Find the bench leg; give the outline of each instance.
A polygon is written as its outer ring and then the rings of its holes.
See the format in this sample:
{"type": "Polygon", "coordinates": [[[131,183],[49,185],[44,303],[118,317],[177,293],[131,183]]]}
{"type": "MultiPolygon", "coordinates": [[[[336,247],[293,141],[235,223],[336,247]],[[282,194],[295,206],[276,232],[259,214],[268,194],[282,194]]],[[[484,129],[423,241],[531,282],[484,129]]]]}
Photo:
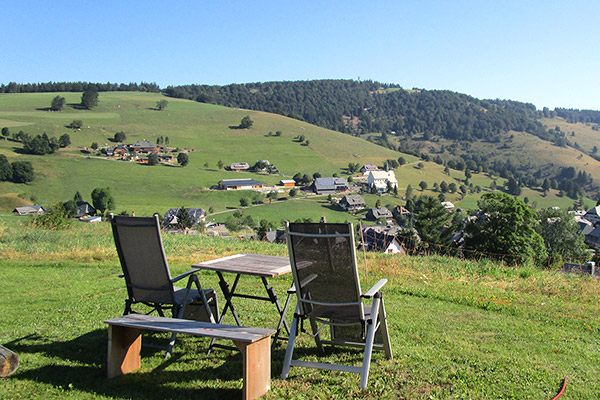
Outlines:
{"type": "Polygon", "coordinates": [[[108,331],[108,347],[107,370],[107,378],[111,378],[134,371],[140,368],[141,362],[140,352],[141,348],[141,330],[136,329],[110,325],[108,331]]]}
{"type": "Polygon", "coordinates": [[[242,354],[243,370],[243,399],[248,400],[260,397],[270,390],[271,364],[271,355],[270,336],[253,343],[234,342],[242,354]]]}

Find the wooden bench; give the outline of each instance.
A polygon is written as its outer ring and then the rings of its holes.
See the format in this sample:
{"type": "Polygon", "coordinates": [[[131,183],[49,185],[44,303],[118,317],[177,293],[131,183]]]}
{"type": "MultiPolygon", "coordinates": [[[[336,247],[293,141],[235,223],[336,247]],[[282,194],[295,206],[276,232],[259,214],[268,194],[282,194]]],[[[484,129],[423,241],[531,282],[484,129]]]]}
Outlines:
{"type": "Polygon", "coordinates": [[[104,321],[109,325],[108,336],[108,360],[107,377],[111,378],[137,370],[141,364],[140,350],[141,346],[141,334],[144,330],[165,332],[232,340],[240,351],[243,359],[243,399],[254,399],[263,395],[270,389],[271,357],[270,337],[276,330],[216,324],[191,320],[169,318],[138,314],[132,314],[104,321]]]}

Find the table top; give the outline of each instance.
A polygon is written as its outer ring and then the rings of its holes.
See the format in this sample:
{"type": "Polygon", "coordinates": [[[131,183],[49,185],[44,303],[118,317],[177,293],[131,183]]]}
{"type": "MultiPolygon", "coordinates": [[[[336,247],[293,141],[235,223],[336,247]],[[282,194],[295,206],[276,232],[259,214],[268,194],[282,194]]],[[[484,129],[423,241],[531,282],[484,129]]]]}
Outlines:
{"type": "Polygon", "coordinates": [[[288,257],[284,257],[256,254],[242,253],[191,265],[193,268],[232,273],[265,277],[273,277],[283,275],[291,272],[290,262],[288,257]]]}

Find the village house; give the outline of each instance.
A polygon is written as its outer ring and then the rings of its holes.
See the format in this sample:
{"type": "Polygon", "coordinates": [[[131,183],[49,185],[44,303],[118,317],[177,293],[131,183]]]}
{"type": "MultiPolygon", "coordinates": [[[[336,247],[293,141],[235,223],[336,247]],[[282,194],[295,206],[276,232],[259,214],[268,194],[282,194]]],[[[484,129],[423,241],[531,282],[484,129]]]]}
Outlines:
{"type": "Polygon", "coordinates": [[[338,203],[340,207],[346,211],[353,211],[362,209],[366,207],[366,203],[364,199],[359,195],[347,195],[342,198],[340,202],[338,203]]]}
{"type": "Polygon", "coordinates": [[[250,178],[244,179],[225,179],[219,182],[219,187],[224,190],[248,190],[259,189],[263,187],[262,183],[250,178]]]}
{"type": "Polygon", "coordinates": [[[21,216],[24,215],[29,215],[44,214],[45,212],[44,208],[42,206],[36,205],[26,205],[24,206],[18,207],[13,210],[13,214],[14,213],[21,216]]]}
{"type": "Polygon", "coordinates": [[[361,169],[360,171],[363,173],[367,173],[371,171],[377,171],[379,170],[377,166],[373,165],[364,165],[361,169]]]}
{"type": "Polygon", "coordinates": [[[366,217],[371,220],[378,220],[382,218],[384,218],[387,222],[388,223],[392,223],[394,220],[392,212],[391,212],[385,207],[379,207],[377,208],[373,208],[368,211],[366,217]]]}
{"type": "Polygon", "coordinates": [[[397,189],[398,183],[394,171],[370,171],[367,178],[367,183],[370,191],[374,185],[379,192],[383,192],[387,191],[388,187],[388,181],[392,188],[396,187],[397,189]]]}
{"type": "MultiPolygon", "coordinates": [[[[206,215],[206,211],[201,208],[185,208],[190,218],[192,226],[196,226],[201,223],[203,224],[205,220],[206,215]]],[[[181,208],[170,208],[165,214],[163,218],[163,228],[174,228],[177,226],[178,222],[177,216],[181,208]]]]}
{"type": "Polygon", "coordinates": [[[154,143],[150,141],[138,141],[133,144],[129,145],[129,151],[135,151],[141,153],[147,154],[159,151],[159,147],[154,143]]]}
{"type": "Polygon", "coordinates": [[[399,205],[398,204],[392,211],[393,217],[396,218],[400,216],[406,216],[410,215],[410,211],[403,206],[399,205]]]}
{"type": "Polygon", "coordinates": [[[242,172],[247,172],[250,168],[249,164],[245,162],[235,162],[237,163],[232,163],[229,168],[231,171],[242,172]]]}
{"type": "Polygon", "coordinates": [[[86,217],[95,215],[97,211],[96,210],[92,205],[87,202],[83,201],[78,201],[76,204],[77,209],[76,211],[75,218],[84,218],[86,217]]]}
{"type": "Polygon", "coordinates": [[[313,184],[313,189],[316,194],[334,194],[338,192],[348,191],[348,185],[347,181],[343,178],[335,177],[327,177],[325,178],[316,178],[313,184]]]}
{"type": "Polygon", "coordinates": [[[589,221],[595,226],[599,224],[600,222],[600,206],[595,206],[595,207],[589,210],[585,213],[584,218],[589,221]]]}
{"type": "Polygon", "coordinates": [[[407,254],[407,249],[397,235],[400,233],[400,228],[396,226],[388,226],[376,225],[363,227],[361,234],[361,246],[359,247],[367,251],[373,251],[382,252],[386,254],[407,254]]]}
{"type": "Polygon", "coordinates": [[[280,185],[284,187],[295,187],[295,181],[293,180],[280,180],[280,185]]]}

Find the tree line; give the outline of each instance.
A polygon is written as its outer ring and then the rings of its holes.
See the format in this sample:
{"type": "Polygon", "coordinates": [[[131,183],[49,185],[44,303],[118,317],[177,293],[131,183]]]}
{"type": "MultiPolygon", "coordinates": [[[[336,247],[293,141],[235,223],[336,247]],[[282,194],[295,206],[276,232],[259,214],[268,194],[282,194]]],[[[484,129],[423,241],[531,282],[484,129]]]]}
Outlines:
{"type": "Polygon", "coordinates": [[[144,82],[136,83],[102,83],[80,82],[56,82],[34,83],[20,83],[12,82],[0,85],[0,93],[33,93],[56,92],[83,92],[91,85],[95,86],[98,92],[117,91],[130,91],[149,92],[158,93],[162,91],[156,83],[148,83],[144,82]]]}

